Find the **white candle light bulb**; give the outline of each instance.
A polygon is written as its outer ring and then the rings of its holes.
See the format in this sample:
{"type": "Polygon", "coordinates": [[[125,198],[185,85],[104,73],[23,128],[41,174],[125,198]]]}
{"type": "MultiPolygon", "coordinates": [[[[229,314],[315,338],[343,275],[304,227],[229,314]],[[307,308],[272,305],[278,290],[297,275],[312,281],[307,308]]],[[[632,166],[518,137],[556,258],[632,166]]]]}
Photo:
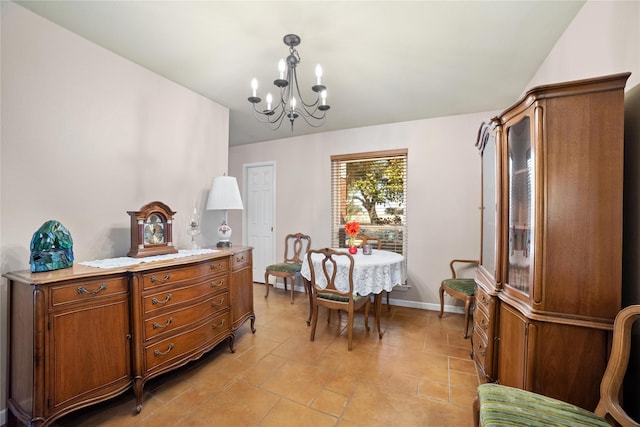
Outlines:
{"type": "Polygon", "coordinates": [[[296,106],[296,101],[295,97],[292,97],[291,100],[290,104],[291,106],[291,111],[295,110],[296,106]]]}
{"type": "Polygon", "coordinates": [[[325,90],[323,90],[320,95],[321,97],[321,99],[322,105],[326,105],[327,91],[325,90]]]}
{"type": "Polygon", "coordinates": [[[319,65],[321,64],[317,64],[315,68],[315,73],[317,80],[317,85],[321,85],[322,69],[323,68],[319,65]]]}
{"type": "Polygon", "coordinates": [[[284,74],[285,68],[286,68],[284,59],[280,59],[278,66],[279,72],[279,77],[280,79],[284,79],[284,74]]]}
{"type": "Polygon", "coordinates": [[[266,97],[267,106],[267,110],[271,110],[272,98],[272,94],[270,93],[268,93],[266,97]]]}
{"type": "Polygon", "coordinates": [[[252,94],[253,97],[257,97],[256,96],[258,85],[257,79],[253,78],[251,82],[252,94]]]}

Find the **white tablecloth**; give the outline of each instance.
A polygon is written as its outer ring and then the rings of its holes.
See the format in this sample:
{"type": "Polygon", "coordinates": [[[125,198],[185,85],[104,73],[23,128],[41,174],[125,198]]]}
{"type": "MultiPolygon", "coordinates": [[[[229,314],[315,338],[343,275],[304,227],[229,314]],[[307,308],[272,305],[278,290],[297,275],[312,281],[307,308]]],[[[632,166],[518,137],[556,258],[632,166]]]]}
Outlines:
{"type": "MultiPolygon", "coordinates": [[[[406,262],[404,256],[393,252],[374,249],[371,255],[364,255],[360,248],[357,254],[353,255],[354,261],[354,290],[358,295],[378,294],[384,291],[391,291],[393,287],[406,282],[406,262]]],[[[348,291],[348,260],[344,257],[340,257],[336,279],[336,288],[341,291],[348,291]]],[[[326,281],[322,272],[321,262],[324,257],[320,254],[312,254],[312,260],[315,268],[317,285],[323,288],[326,287],[326,281]]],[[[300,274],[307,280],[311,279],[310,268],[305,254],[300,274]]],[[[348,251],[342,248],[336,250],[348,251]]]]}

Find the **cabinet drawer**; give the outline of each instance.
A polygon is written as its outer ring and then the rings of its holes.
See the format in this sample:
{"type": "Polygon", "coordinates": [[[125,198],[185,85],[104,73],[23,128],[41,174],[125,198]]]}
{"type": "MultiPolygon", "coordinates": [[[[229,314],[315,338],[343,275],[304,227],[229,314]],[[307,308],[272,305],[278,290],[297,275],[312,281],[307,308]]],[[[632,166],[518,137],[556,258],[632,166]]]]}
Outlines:
{"type": "Polygon", "coordinates": [[[244,252],[237,253],[232,256],[232,268],[234,271],[242,268],[250,264],[251,260],[251,251],[242,251],[244,252]]]}
{"type": "Polygon", "coordinates": [[[487,351],[487,344],[486,337],[483,337],[482,334],[475,330],[474,331],[472,337],[472,346],[473,358],[477,365],[485,372],[487,351]]]}
{"type": "Polygon", "coordinates": [[[229,262],[228,258],[221,258],[200,263],[186,267],[159,270],[152,272],[142,274],[143,289],[147,289],[162,285],[175,284],[186,280],[190,280],[212,275],[225,274],[229,269],[229,262]]]}
{"type": "Polygon", "coordinates": [[[150,313],[160,309],[182,305],[184,303],[197,300],[208,295],[217,294],[221,292],[228,292],[229,287],[227,275],[222,277],[215,277],[197,284],[180,288],[165,288],[166,290],[154,293],[150,293],[144,296],[144,313],[150,313]]]}
{"type": "Polygon", "coordinates": [[[486,337],[490,336],[490,323],[488,314],[483,310],[477,307],[473,314],[474,324],[474,330],[481,332],[484,336],[486,342],[486,337]]]}
{"type": "Polygon", "coordinates": [[[192,352],[210,347],[214,342],[219,341],[231,335],[229,310],[226,310],[214,316],[197,327],[193,329],[165,339],[155,344],[145,347],[145,358],[147,370],[151,370],[160,366],[180,362],[183,357],[190,357],[192,352]]]}
{"type": "Polygon", "coordinates": [[[96,298],[120,294],[124,294],[128,292],[128,281],[125,275],[120,277],[115,277],[105,278],[101,280],[96,280],[75,282],[72,284],[53,287],[51,291],[51,306],[54,307],[74,302],[95,300],[96,298]]]}
{"type": "Polygon", "coordinates": [[[491,312],[492,304],[492,297],[483,290],[480,286],[475,286],[475,295],[476,309],[479,308],[483,310],[487,315],[491,312]]]}
{"type": "Polygon", "coordinates": [[[229,307],[229,291],[216,295],[195,305],[180,309],[145,320],[145,340],[149,340],[158,336],[173,332],[185,326],[197,323],[202,319],[221,311],[229,307]]]}

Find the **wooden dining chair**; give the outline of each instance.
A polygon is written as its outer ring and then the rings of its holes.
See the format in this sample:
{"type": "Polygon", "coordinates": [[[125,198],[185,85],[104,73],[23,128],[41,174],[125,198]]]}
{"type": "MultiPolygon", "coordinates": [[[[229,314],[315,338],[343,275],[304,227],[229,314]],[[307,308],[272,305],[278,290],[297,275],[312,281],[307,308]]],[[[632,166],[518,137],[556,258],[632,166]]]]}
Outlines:
{"type": "MultiPolygon", "coordinates": [[[[361,249],[365,245],[370,245],[376,249],[381,250],[382,248],[382,240],[380,237],[374,236],[360,235],[359,238],[361,240],[360,247],[361,249]]],[[[389,301],[390,299],[390,292],[385,290],[386,296],[387,311],[390,311],[391,309],[389,301]]]]}
{"type": "Polygon", "coordinates": [[[319,306],[324,306],[329,310],[328,323],[330,323],[331,315],[331,310],[345,310],[348,315],[348,350],[352,351],[353,331],[355,312],[364,306],[365,310],[364,316],[366,330],[369,331],[368,318],[370,306],[370,300],[369,296],[354,295],[354,284],[353,280],[354,258],[347,252],[324,248],[326,249],[311,250],[307,252],[307,258],[310,270],[310,275],[312,306],[312,318],[310,340],[314,342],[317,323],[319,306]],[[336,281],[338,269],[338,265],[340,259],[349,263],[347,278],[349,286],[348,291],[341,291],[336,288],[336,281]],[[320,254],[323,258],[321,262],[321,268],[317,269],[312,260],[312,254],[320,254]],[[326,283],[326,287],[319,286],[319,279],[322,284],[326,283]]]}
{"type": "Polygon", "coordinates": [[[620,399],[624,377],[629,363],[632,337],[632,327],[635,321],[640,319],[640,305],[632,305],[620,311],[615,318],[610,356],[600,386],[600,398],[594,413],[562,401],[528,391],[491,383],[483,384],[478,387],[478,394],[473,404],[475,425],[484,427],[505,426],[590,426],[609,427],[615,425],[626,427],[639,427],[640,423],[631,418],[623,409],[620,399]]]}
{"type": "Polygon", "coordinates": [[[440,302],[440,310],[439,317],[442,318],[444,311],[444,292],[457,299],[464,301],[465,305],[464,311],[465,315],[465,327],[464,338],[469,338],[469,325],[472,306],[475,301],[475,282],[473,278],[464,278],[458,277],[458,272],[456,268],[456,264],[463,265],[471,265],[475,266],[479,265],[479,260],[473,260],[455,259],[450,262],[449,266],[453,277],[442,280],[439,290],[440,302]]]}
{"type": "Polygon", "coordinates": [[[279,277],[283,279],[285,293],[287,290],[287,280],[291,278],[291,305],[294,301],[294,294],[295,280],[300,274],[303,258],[309,249],[311,244],[311,237],[300,232],[294,234],[288,234],[285,238],[285,248],[284,261],[281,263],[273,264],[266,267],[265,274],[265,282],[266,290],[265,299],[269,294],[269,276],[279,277]]]}

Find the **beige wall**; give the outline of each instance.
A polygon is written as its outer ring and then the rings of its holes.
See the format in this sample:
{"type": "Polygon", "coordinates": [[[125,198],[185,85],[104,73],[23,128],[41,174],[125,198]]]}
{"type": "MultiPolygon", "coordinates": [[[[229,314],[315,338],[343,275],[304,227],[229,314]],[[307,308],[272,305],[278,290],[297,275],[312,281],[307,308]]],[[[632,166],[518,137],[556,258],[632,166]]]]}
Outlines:
{"type": "MultiPolygon", "coordinates": [[[[0,259],[2,272],[29,268],[29,246],[32,235],[41,224],[50,219],[60,220],[72,233],[76,261],[127,255],[129,247],[129,217],[126,210],[137,210],[145,203],[155,200],[163,201],[177,212],[174,239],[179,248],[187,243],[186,224],[194,203],[203,208],[213,177],[226,172],[228,155],[228,110],[129,61],[113,54],[45,20],[16,4],[2,1],[1,137],[0,188],[0,259]]],[[[3,278],[0,287],[0,411],[5,408],[6,294],[6,282],[3,278]]],[[[218,216],[209,211],[204,217],[205,239],[211,244],[218,240],[213,231],[219,221],[218,216]]],[[[0,425],[4,422],[4,412],[0,412],[0,425]]]]}
{"type": "MultiPolygon", "coordinates": [[[[284,234],[301,231],[311,235],[314,248],[327,246],[331,243],[330,226],[330,155],[400,148],[408,148],[408,171],[407,221],[409,229],[408,242],[408,282],[411,288],[408,292],[393,291],[392,298],[405,300],[404,304],[417,307],[435,309],[440,281],[449,274],[448,263],[451,258],[476,258],[480,255],[479,226],[480,170],[479,155],[474,145],[479,125],[490,113],[475,114],[360,128],[278,140],[230,148],[229,169],[231,174],[241,179],[243,164],[271,161],[276,161],[276,220],[274,231],[276,242],[276,257],[281,257],[284,252],[284,234]]],[[[237,224],[243,222],[237,219],[232,223],[237,224]]]]}
{"type": "Polygon", "coordinates": [[[524,90],[537,85],[592,77],[623,72],[632,72],[626,87],[627,91],[640,83],[640,1],[587,1],[552,50],[524,90]]]}

